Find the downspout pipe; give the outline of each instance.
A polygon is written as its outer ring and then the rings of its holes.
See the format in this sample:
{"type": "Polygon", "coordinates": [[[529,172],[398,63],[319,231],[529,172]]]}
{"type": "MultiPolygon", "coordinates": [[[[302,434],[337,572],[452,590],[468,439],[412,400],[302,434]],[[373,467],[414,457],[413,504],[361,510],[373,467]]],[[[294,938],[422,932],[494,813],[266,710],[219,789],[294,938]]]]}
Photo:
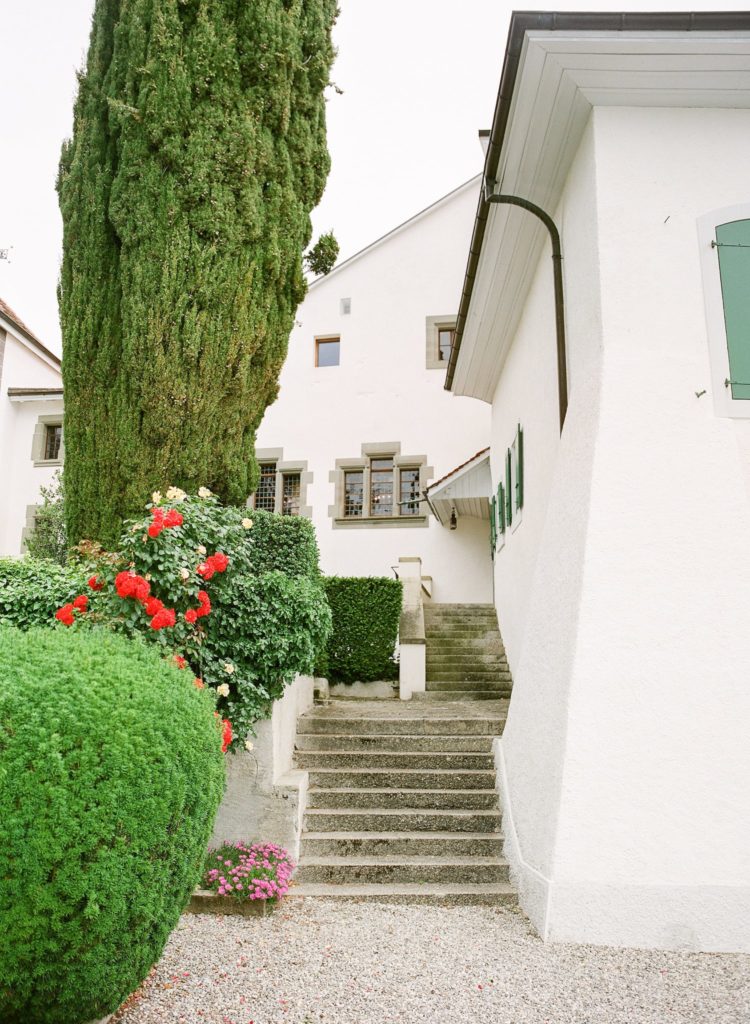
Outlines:
{"type": "Polygon", "coordinates": [[[558,394],[560,431],[562,431],[567,411],[568,399],[567,366],[561,244],[559,232],[553,220],[542,208],[530,201],[521,197],[499,193],[492,193],[495,182],[485,182],[484,202],[518,207],[535,215],[546,227],[550,236],[552,251],[556,334],[558,394]]]}

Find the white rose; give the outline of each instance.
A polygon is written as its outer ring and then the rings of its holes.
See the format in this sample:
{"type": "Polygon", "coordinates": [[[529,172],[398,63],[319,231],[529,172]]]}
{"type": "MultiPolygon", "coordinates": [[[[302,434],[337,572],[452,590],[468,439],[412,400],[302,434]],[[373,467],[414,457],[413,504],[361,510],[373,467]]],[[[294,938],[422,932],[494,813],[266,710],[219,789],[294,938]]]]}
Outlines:
{"type": "Polygon", "coordinates": [[[252,751],[254,748],[254,744],[249,738],[245,740],[245,744],[244,744],[247,751],[252,751]]]}
{"type": "Polygon", "coordinates": [[[235,669],[234,665],[230,663],[224,663],[223,667],[226,673],[230,675],[234,673],[235,669]]]}
{"type": "Polygon", "coordinates": [[[216,691],[220,696],[227,697],[229,696],[230,689],[228,684],[224,683],[216,687],[216,691]]]}
{"type": "Polygon", "coordinates": [[[161,492],[157,491],[152,492],[152,503],[155,505],[160,505],[162,498],[161,492]]]}
{"type": "Polygon", "coordinates": [[[169,501],[183,501],[186,497],[186,493],[182,489],[172,486],[166,491],[166,496],[169,501]]]}
{"type": "Polygon", "coordinates": [[[200,487],[197,492],[199,497],[203,498],[207,498],[211,496],[212,492],[208,488],[204,487],[200,487]]]}
{"type": "Polygon", "coordinates": [[[190,578],[190,571],[184,567],[180,569],[180,575],[183,580],[186,580],[190,578]]]}
{"type": "Polygon", "coordinates": [[[205,546],[203,545],[199,545],[196,550],[198,554],[205,555],[207,551],[207,550],[205,546]]]}
{"type": "Polygon", "coordinates": [[[248,518],[244,518],[242,521],[242,526],[246,529],[251,529],[253,525],[252,519],[248,518]]]}

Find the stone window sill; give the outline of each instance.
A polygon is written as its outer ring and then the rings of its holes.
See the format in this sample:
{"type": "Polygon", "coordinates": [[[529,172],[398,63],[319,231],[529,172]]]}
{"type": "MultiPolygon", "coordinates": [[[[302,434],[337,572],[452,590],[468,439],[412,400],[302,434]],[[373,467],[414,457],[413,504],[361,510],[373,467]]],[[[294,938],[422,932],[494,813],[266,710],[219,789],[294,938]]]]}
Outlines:
{"type": "Polygon", "coordinates": [[[63,461],[59,459],[54,460],[34,460],[33,464],[35,468],[62,467],[63,461]]]}
{"type": "Polygon", "coordinates": [[[350,517],[335,517],[334,522],[336,526],[384,526],[388,527],[401,526],[426,526],[429,518],[423,514],[418,516],[392,516],[362,517],[348,516],[350,517]]]}

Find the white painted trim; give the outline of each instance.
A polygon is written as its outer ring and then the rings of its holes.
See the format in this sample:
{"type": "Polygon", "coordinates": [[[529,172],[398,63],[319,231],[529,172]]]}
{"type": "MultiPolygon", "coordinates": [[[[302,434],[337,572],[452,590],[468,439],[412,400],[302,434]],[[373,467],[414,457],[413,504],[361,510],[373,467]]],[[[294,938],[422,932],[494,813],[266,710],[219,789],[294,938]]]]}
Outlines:
{"type": "Polygon", "coordinates": [[[731,377],[718,258],[718,251],[710,245],[715,239],[716,226],[732,221],[750,219],[750,201],[711,211],[698,219],[697,224],[700,263],[701,267],[714,408],[717,417],[750,418],[750,400],[734,399],[731,394],[731,389],[725,386],[725,381],[731,377]]]}
{"type": "Polygon", "coordinates": [[[44,363],[61,375],[61,364],[59,359],[60,358],[40,347],[42,343],[31,340],[16,326],[14,322],[0,313],[0,326],[31,353],[38,358],[44,363]]]}
{"type": "Polygon", "coordinates": [[[61,388],[60,390],[49,394],[29,393],[7,395],[8,398],[11,403],[42,403],[61,402],[65,399],[61,388]]]}
{"type": "Polygon", "coordinates": [[[513,880],[522,900],[525,879],[530,876],[544,891],[545,895],[543,916],[541,921],[531,920],[543,941],[548,941],[549,935],[550,909],[552,894],[552,880],[526,861],[523,854],[515,825],[502,741],[502,737],[496,737],[493,742],[494,763],[496,774],[496,788],[499,793],[502,816],[502,829],[504,841],[504,853],[510,865],[513,880]]]}

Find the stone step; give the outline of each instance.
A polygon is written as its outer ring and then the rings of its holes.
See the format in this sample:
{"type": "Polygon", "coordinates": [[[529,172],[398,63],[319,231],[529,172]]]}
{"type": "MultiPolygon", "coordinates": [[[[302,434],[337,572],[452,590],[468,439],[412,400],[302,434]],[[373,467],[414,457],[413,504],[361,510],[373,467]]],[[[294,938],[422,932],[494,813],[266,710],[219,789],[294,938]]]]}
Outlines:
{"type": "Polygon", "coordinates": [[[387,768],[343,769],[339,767],[313,769],[309,771],[309,786],[321,789],[341,788],[408,789],[433,789],[437,790],[454,789],[490,789],[495,787],[495,770],[477,771],[473,770],[449,769],[430,770],[410,769],[395,770],[387,768]]]}
{"type": "Polygon", "coordinates": [[[511,679],[467,679],[456,675],[449,679],[444,679],[440,677],[428,676],[426,682],[426,687],[433,691],[444,690],[448,691],[465,690],[511,690],[511,679]]]}
{"type": "Polygon", "coordinates": [[[484,701],[511,698],[511,688],[505,686],[500,689],[473,690],[445,690],[437,691],[428,689],[427,692],[417,692],[412,694],[412,700],[422,701],[426,700],[449,701],[472,701],[479,700],[484,701]]]}
{"type": "Polygon", "coordinates": [[[432,667],[428,678],[452,680],[464,679],[479,680],[511,679],[510,672],[488,666],[463,666],[456,665],[447,667],[432,667]]]}
{"type": "Polygon", "coordinates": [[[360,752],[369,750],[376,751],[389,750],[403,752],[474,752],[489,753],[491,749],[493,738],[490,734],[462,736],[453,736],[441,735],[431,736],[403,734],[399,735],[358,735],[316,734],[298,734],[296,740],[296,751],[329,750],[360,752]]]}
{"type": "Polygon", "coordinates": [[[428,668],[431,664],[436,666],[441,665],[463,664],[470,665],[489,665],[495,667],[503,667],[507,669],[508,663],[505,657],[494,652],[490,653],[479,651],[472,652],[451,650],[439,651],[432,651],[428,648],[426,658],[428,668]]]}
{"type": "Polygon", "coordinates": [[[363,768],[462,769],[472,769],[479,770],[493,768],[493,759],[491,753],[461,753],[420,752],[412,753],[389,750],[367,751],[346,751],[330,750],[300,751],[295,755],[297,767],[305,769],[312,769],[324,767],[335,768],[363,768]]]}
{"type": "Polygon", "coordinates": [[[501,858],[469,856],[460,858],[445,856],[411,856],[403,855],[397,858],[383,858],[327,855],[323,857],[303,857],[297,869],[296,876],[298,883],[334,883],[338,884],[367,883],[396,883],[490,884],[508,881],[508,863],[501,858]]]}
{"type": "Polygon", "coordinates": [[[491,856],[500,857],[502,853],[502,837],[500,833],[442,832],[398,832],[307,832],[302,834],[301,843],[302,856],[321,856],[331,854],[338,856],[372,856],[397,857],[402,855],[419,856],[491,856]]]}
{"type": "Polygon", "coordinates": [[[369,884],[357,884],[343,885],[320,883],[306,883],[292,886],[286,899],[311,898],[352,902],[365,902],[438,906],[517,906],[517,896],[510,883],[478,884],[444,884],[440,883],[387,885],[369,884]]]}
{"type": "Polygon", "coordinates": [[[498,641],[493,639],[475,638],[446,639],[437,637],[428,641],[426,648],[427,657],[443,656],[469,657],[479,654],[485,654],[505,659],[505,647],[498,641]]]}
{"type": "Polygon", "coordinates": [[[434,789],[380,789],[361,787],[341,787],[332,789],[310,788],[307,795],[307,807],[316,809],[331,808],[366,808],[370,807],[394,809],[399,808],[440,809],[492,809],[498,807],[498,793],[493,789],[440,790],[434,789]]]}
{"type": "Polygon", "coordinates": [[[499,810],[452,810],[384,809],[380,808],[348,809],[310,809],[305,812],[305,830],[312,832],[336,832],[347,831],[376,832],[408,831],[473,832],[495,833],[500,831],[501,817],[499,810]]]}
{"type": "Polygon", "coordinates": [[[424,712],[416,718],[408,710],[408,703],[400,703],[399,711],[404,714],[391,718],[377,718],[343,717],[322,712],[315,712],[299,717],[297,736],[313,734],[382,735],[499,735],[505,722],[505,709],[501,715],[488,710],[486,716],[469,718],[453,717],[427,717],[424,712]]]}

